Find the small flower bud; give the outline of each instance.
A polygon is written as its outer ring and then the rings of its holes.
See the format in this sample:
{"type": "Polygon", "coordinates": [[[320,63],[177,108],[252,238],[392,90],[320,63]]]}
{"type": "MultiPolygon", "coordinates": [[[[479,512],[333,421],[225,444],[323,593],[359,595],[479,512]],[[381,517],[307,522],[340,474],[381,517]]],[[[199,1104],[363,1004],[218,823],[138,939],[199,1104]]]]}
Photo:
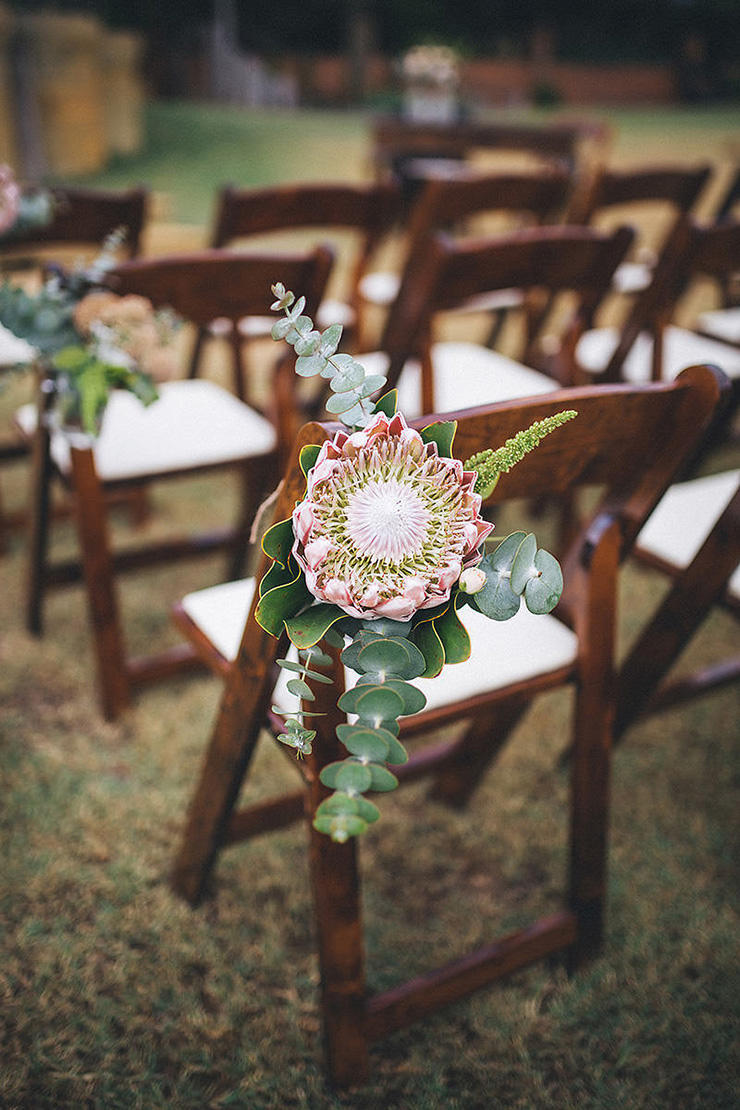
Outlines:
{"type": "Polygon", "coordinates": [[[482,589],[486,582],[486,577],[485,572],[478,568],[473,567],[463,571],[459,579],[459,586],[462,591],[469,594],[476,594],[482,589]]]}

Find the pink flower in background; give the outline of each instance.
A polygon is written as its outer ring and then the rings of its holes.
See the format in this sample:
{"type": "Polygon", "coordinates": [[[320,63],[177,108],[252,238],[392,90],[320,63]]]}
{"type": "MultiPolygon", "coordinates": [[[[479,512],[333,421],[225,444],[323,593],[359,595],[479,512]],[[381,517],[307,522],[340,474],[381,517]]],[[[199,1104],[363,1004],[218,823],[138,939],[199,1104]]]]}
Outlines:
{"type": "Polygon", "coordinates": [[[293,510],[294,554],[305,574],[308,588],[315,597],[338,605],[350,615],[364,619],[389,618],[406,621],[419,609],[431,608],[447,600],[462,571],[480,561],[482,542],[494,527],[480,517],[481,497],[473,492],[476,473],[464,471],[461,462],[439,456],[436,444],[425,444],[418,432],[409,428],[400,414],[390,418],[381,413],[360,433],[339,432],[324,444],[308,477],[307,495],[293,510]]]}

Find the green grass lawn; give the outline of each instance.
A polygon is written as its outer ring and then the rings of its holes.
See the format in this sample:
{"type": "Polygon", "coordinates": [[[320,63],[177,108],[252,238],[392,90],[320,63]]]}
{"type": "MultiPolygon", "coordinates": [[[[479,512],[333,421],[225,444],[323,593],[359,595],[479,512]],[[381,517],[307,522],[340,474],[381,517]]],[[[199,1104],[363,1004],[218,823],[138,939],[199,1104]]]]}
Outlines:
{"type": "MultiPolygon", "coordinates": [[[[172,221],[204,225],[211,219],[213,191],[229,181],[247,187],[301,179],[363,179],[371,175],[371,114],[365,111],[309,110],[250,110],[218,105],[200,105],[187,102],[152,102],[146,107],[145,146],[139,155],[116,161],[102,172],[76,181],[108,187],[124,187],[141,181],[170,199],[172,221]]],[[[557,115],[566,118],[592,115],[609,122],[615,133],[611,157],[618,162],[714,161],[720,167],[738,157],[737,104],[728,107],[652,109],[561,110],[557,115]]],[[[550,117],[542,112],[501,109],[503,118],[539,122],[550,117]]]]}
{"type": "MultiPolygon", "coordinates": [[[[83,593],[77,586],[51,595],[44,638],[34,641],[22,627],[26,540],[17,533],[0,564],[0,1103],[6,1110],[205,1110],[340,1110],[730,1110],[738,1105],[737,692],[730,690],[636,725],[614,757],[606,943],[600,957],[570,980],[558,963],[536,966],[376,1045],[369,1085],[341,1099],[328,1092],[322,1075],[316,963],[303,830],[297,827],[225,851],[216,871],[213,898],[192,911],[169,891],[168,877],[221,690],[213,677],[173,681],[143,691],[122,721],[105,725],[98,714],[83,593]]],[[[427,802],[425,784],[415,784],[382,799],[383,818],[362,845],[369,985],[374,989],[408,978],[561,904],[568,776],[559,764],[571,704],[567,692],[539,698],[462,814],[427,802]]],[[[167,104],[150,107],[148,151],[97,178],[108,186],[142,180],[172,197],[173,220],[205,221],[213,186],[229,179],[255,183],[304,175],[362,175],[367,117],[348,113],[251,113],[167,104]]],[[[221,562],[213,560],[128,577],[121,592],[132,649],[145,650],[174,640],[168,607],[187,591],[219,580],[221,562]]],[[[230,489],[211,477],[157,492],[151,529],[221,522],[232,503],[230,489]]],[[[644,117],[625,112],[619,151],[639,147],[638,131],[655,140],[675,123],[673,155],[679,158],[681,135],[713,134],[718,152],[731,133],[729,114],[673,113],[644,117]]],[[[630,564],[621,576],[620,651],[665,589],[657,573],[630,564]]],[[[692,646],[683,665],[709,662],[737,646],[737,627],[726,614],[716,613],[692,646]]],[[[283,755],[265,741],[257,756],[249,796],[274,794],[297,780],[283,755]]],[[[2,471],[3,494],[22,499],[27,469],[2,471]]],[[[68,521],[55,528],[57,551],[73,550],[74,534],[68,521]]],[[[0,397],[2,411],[10,411],[24,389],[21,382],[0,397]]],[[[546,545],[551,520],[531,522],[546,545]]],[[[117,516],[116,536],[126,541],[129,522],[117,516]]],[[[511,525],[528,524],[522,507],[511,525]]]]}

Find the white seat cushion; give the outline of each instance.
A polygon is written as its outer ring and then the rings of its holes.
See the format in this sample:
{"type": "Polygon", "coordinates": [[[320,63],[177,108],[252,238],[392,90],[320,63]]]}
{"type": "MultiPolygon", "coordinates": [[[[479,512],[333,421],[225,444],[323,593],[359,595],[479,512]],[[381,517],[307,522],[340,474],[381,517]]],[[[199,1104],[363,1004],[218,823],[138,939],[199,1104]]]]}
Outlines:
{"type": "MultiPolygon", "coordinates": [[[[359,290],[363,299],[372,304],[385,307],[391,305],[398,294],[401,282],[400,275],[393,273],[373,272],[365,276],[360,283],[359,290]]],[[[502,289],[470,298],[459,310],[464,312],[481,311],[493,311],[521,307],[523,303],[523,293],[516,289],[502,289]]]]}
{"type": "Polygon", "coordinates": [[[613,276],[612,285],[617,292],[624,294],[640,292],[648,287],[652,280],[653,272],[651,266],[638,262],[626,262],[618,266],[613,276]]]}
{"type": "MultiPolygon", "coordinates": [[[[427,709],[451,705],[466,698],[505,687],[513,683],[550,672],[573,663],[577,656],[577,638],[573,632],[553,616],[533,616],[523,605],[517,616],[507,622],[496,622],[467,607],[462,612],[462,619],[471,636],[472,650],[470,659],[464,663],[446,667],[441,675],[434,679],[418,679],[413,681],[427,696],[427,709]]],[[[254,578],[220,585],[189,594],[181,602],[184,611],[227,660],[235,659],[254,592],[254,578]]],[[[275,692],[275,703],[287,707],[290,696],[285,690],[285,679],[281,678],[275,692]]],[[[357,676],[349,669],[346,673],[347,686],[353,686],[357,676]]]]}
{"type": "Polygon", "coordinates": [[[399,291],[401,281],[399,273],[383,272],[378,271],[366,274],[361,280],[358,287],[361,298],[369,303],[386,307],[393,303],[399,291]]]}
{"type": "MultiPolygon", "coordinates": [[[[119,390],[113,391],[105,412],[101,432],[94,446],[96,469],[102,482],[226,463],[267,453],[275,448],[277,440],[273,425],[226,390],[207,380],[167,382],[159,387],[159,399],[146,408],[130,393],[119,390]]],[[[52,457],[61,471],[68,472],[70,461],[68,436],[60,431],[54,431],[51,443],[52,457]]],[[[36,425],[36,407],[28,404],[16,413],[16,421],[27,435],[32,435],[36,425]]]]}
{"type": "Polygon", "coordinates": [[[699,315],[697,322],[698,330],[704,332],[720,341],[735,344],[740,344],[740,306],[704,312],[699,315]]]}
{"type": "MultiPolygon", "coordinates": [[[[663,344],[663,379],[672,380],[682,370],[689,366],[707,363],[717,365],[731,378],[740,377],[740,351],[728,345],[698,335],[689,330],[669,325],[664,331],[663,344]]],[[[617,345],[620,333],[614,328],[598,328],[586,332],[581,338],[576,349],[576,360],[585,370],[595,375],[602,373],[617,345]]],[[[651,378],[652,338],[646,334],[639,336],[629,352],[623,366],[623,375],[626,380],[637,383],[648,382],[651,378]]]]}
{"type": "MultiPolygon", "coordinates": [[[[665,494],[639,534],[636,547],[680,568],[685,568],[691,563],[740,485],[740,469],[675,484],[665,494]]],[[[730,579],[729,588],[733,595],[740,598],[740,565],[730,579]]]]}
{"type": "Polygon", "coordinates": [[[27,364],[33,362],[37,352],[27,341],[19,338],[2,325],[0,325],[0,367],[8,367],[16,365],[27,364]]]}
{"type": "MultiPolygon", "coordinates": [[[[478,344],[463,342],[438,342],[432,348],[434,379],[435,412],[448,412],[551,392],[559,387],[554,380],[507,357],[478,344]]],[[[408,417],[422,416],[421,401],[421,369],[417,360],[410,360],[404,367],[399,380],[398,408],[408,417]]],[[[370,374],[387,373],[388,357],[382,351],[356,356],[370,374]]]]}

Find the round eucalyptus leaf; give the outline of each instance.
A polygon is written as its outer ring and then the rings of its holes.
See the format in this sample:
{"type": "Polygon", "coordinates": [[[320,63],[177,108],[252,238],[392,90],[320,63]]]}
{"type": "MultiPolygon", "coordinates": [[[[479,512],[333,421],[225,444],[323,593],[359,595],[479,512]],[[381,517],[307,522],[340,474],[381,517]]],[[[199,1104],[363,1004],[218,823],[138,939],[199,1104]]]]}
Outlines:
{"type": "Polygon", "coordinates": [[[393,745],[397,743],[396,738],[394,733],[387,729],[382,727],[370,729],[365,725],[356,725],[344,723],[337,726],[336,733],[342,743],[348,746],[348,739],[354,734],[360,732],[368,732],[384,740],[390,750],[393,745]]]}
{"type": "Polygon", "coordinates": [[[357,815],[363,819],[368,824],[372,824],[380,818],[380,811],[374,804],[364,797],[357,797],[355,800],[358,806],[357,815]]]}
{"type": "MultiPolygon", "coordinates": [[[[359,403],[341,414],[341,420],[346,426],[356,428],[364,428],[369,422],[371,417],[371,413],[359,403]]],[[[366,401],[366,406],[370,407],[371,403],[366,401]]]]}
{"type": "Polygon", "coordinates": [[[486,564],[485,560],[480,565],[486,575],[486,582],[483,588],[468,599],[468,604],[477,609],[492,620],[505,621],[516,615],[520,607],[520,596],[511,589],[509,573],[486,564]]]}
{"type": "Polygon", "coordinates": [[[359,654],[366,641],[359,635],[356,639],[345,647],[340,656],[342,663],[346,666],[359,673],[361,669],[359,662],[359,654]]]}
{"type": "Polygon", "coordinates": [[[425,666],[423,656],[409,641],[399,639],[377,638],[361,648],[357,656],[361,671],[395,675],[402,677],[415,677],[422,673],[425,666]]]}
{"type": "Polygon", "coordinates": [[[392,736],[388,743],[388,752],[386,756],[386,762],[395,765],[400,765],[408,762],[408,753],[404,746],[395,736],[392,736]]]}
{"type": "Polygon", "coordinates": [[[339,708],[345,712],[358,714],[366,721],[372,722],[373,726],[378,722],[397,717],[403,710],[403,701],[400,695],[384,686],[375,686],[371,687],[357,686],[343,693],[338,702],[339,708]]]}
{"type": "Polygon", "coordinates": [[[427,699],[421,690],[409,683],[395,679],[388,679],[386,685],[403,699],[403,706],[402,715],[408,716],[419,712],[425,707],[427,699]]]}
{"type": "Polygon", "coordinates": [[[563,588],[563,579],[560,564],[548,551],[541,549],[536,552],[534,564],[540,576],[529,579],[525,587],[524,598],[527,608],[534,614],[543,615],[551,612],[557,604],[561,596],[563,588]]]}
{"type": "Polygon", "coordinates": [[[500,571],[510,571],[515,557],[520,546],[527,534],[523,531],[515,531],[503,539],[490,554],[486,555],[483,562],[500,571]]]}
{"type": "Polygon", "coordinates": [[[278,320],[272,325],[271,334],[272,339],[277,341],[285,339],[292,326],[291,320],[284,318],[278,320]]]}
{"type": "MultiPolygon", "coordinates": [[[[356,390],[363,382],[365,378],[365,374],[364,369],[360,363],[356,362],[351,362],[341,369],[337,371],[330,381],[330,389],[335,392],[340,393],[356,390]]],[[[336,363],[336,357],[334,361],[336,363]]]]}
{"type": "Polygon", "coordinates": [[[399,621],[389,618],[383,617],[376,620],[363,622],[361,626],[361,635],[370,634],[383,636],[385,637],[404,638],[408,636],[412,630],[412,621],[399,621]]]}
{"type": "Polygon", "coordinates": [[[366,376],[359,390],[360,397],[365,398],[370,396],[381,388],[386,383],[387,379],[385,376],[377,374],[366,376]]]}
{"type": "Polygon", "coordinates": [[[299,651],[299,656],[312,666],[316,666],[325,667],[331,665],[332,661],[332,657],[323,651],[319,647],[316,646],[299,651]]]}
{"type": "Polygon", "coordinates": [[[371,776],[371,784],[370,789],[379,792],[387,792],[395,789],[398,785],[398,778],[384,766],[374,763],[366,767],[371,776]]]}
{"type": "Polygon", "coordinates": [[[319,346],[319,350],[322,355],[327,356],[333,355],[337,348],[341,339],[342,331],[342,325],[338,324],[333,324],[326,328],[322,334],[319,346]]]}
{"type": "Polygon", "coordinates": [[[340,414],[348,412],[352,409],[357,406],[358,397],[354,391],[349,391],[336,394],[330,397],[326,402],[325,408],[329,413],[336,414],[340,414]]]}
{"type": "Polygon", "coordinates": [[[288,691],[301,698],[308,701],[315,701],[315,696],[306,682],[301,679],[292,679],[287,682],[287,687],[288,691]]]}
{"type": "Polygon", "coordinates": [[[531,533],[524,538],[517,551],[511,569],[511,586],[514,592],[521,595],[530,579],[539,575],[534,561],[537,550],[536,537],[531,533]]]}
{"type": "Polygon", "coordinates": [[[344,843],[351,837],[361,835],[367,828],[367,823],[360,817],[356,815],[339,815],[318,816],[314,818],[313,825],[316,830],[331,837],[332,841],[339,843],[344,843]]]}
{"type": "Polygon", "coordinates": [[[323,800],[316,810],[316,816],[334,815],[341,814],[355,814],[359,813],[358,799],[343,792],[336,792],[323,800]]]}
{"type": "Polygon", "coordinates": [[[344,647],[344,636],[336,627],[332,626],[327,629],[324,634],[323,639],[328,645],[337,649],[340,649],[344,647]]]}
{"type": "Polygon", "coordinates": [[[347,760],[342,765],[336,774],[336,789],[352,794],[359,794],[369,789],[372,781],[372,773],[370,767],[361,763],[347,760]]]}
{"type": "Polygon", "coordinates": [[[319,343],[320,335],[319,331],[311,331],[300,338],[294,345],[294,349],[297,355],[302,356],[308,356],[315,353],[319,343]]]}
{"type": "Polygon", "coordinates": [[[322,784],[331,789],[337,789],[337,776],[340,769],[345,766],[345,760],[336,761],[326,765],[322,770],[319,777],[322,784]]]}
{"type": "Polygon", "coordinates": [[[386,759],[389,748],[388,743],[380,733],[373,730],[359,727],[354,729],[342,742],[351,754],[366,761],[382,761],[386,759]]]}
{"type": "Polygon", "coordinates": [[[296,360],[295,367],[295,371],[299,376],[306,377],[313,377],[320,374],[326,365],[326,360],[323,355],[314,353],[300,357],[296,360]]]}
{"type": "Polygon", "coordinates": [[[388,718],[396,718],[403,712],[404,702],[401,694],[384,685],[360,689],[356,704],[358,714],[362,721],[372,722],[374,726],[388,718]]]}

